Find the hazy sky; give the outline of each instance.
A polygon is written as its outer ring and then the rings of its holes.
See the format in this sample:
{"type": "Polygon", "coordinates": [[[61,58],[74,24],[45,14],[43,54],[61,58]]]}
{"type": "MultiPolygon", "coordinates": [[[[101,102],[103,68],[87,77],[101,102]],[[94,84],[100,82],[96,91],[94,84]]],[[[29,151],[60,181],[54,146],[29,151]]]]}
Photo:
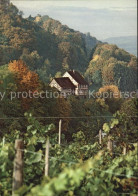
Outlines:
{"type": "Polygon", "coordinates": [[[130,36],[137,35],[137,0],[90,0],[86,1],[82,0],[83,1],[76,0],[72,1],[68,0],[61,1],[55,0],[56,1],[38,0],[40,1],[34,0],[31,1],[27,0],[12,0],[13,4],[17,6],[19,9],[23,11],[25,17],[30,15],[35,16],[38,14],[44,15],[48,15],[52,18],[58,20],[64,24],[68,25],[69,27],[80,31],[85,33],[90,32],[92,36],[94,36],[99,39],[104,39],[109,37],[130,36]]]}

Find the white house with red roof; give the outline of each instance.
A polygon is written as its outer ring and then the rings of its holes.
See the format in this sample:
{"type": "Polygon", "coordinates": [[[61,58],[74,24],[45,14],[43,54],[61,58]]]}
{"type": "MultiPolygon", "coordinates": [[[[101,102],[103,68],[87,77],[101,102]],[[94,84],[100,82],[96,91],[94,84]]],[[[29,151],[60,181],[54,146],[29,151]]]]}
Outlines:
{"type": "Polygon", "coordinates": [[[69,95],[86,96],[88,94],[88,90],[89,86],[88,84],[80,73],[74,70],[70,71],[68,71],[63,75],[64,76],[59,78],[55,78],[51,81],[50,85],[51,87],[55,87],[60,93],[64,95],[64,97],[67,97],[69,95]]]}
{"type": "Polygon", "coordinates": [[[81,95],[79,96],[83,95],[83,96],[88,94],[88,89],[89,85],[88,84],[80,73],[74,70],[70,71],[68,71],[62,76],[64,77],[68,77],[75,86],[76,87],[75,90],[75,95],[81,95]]]}

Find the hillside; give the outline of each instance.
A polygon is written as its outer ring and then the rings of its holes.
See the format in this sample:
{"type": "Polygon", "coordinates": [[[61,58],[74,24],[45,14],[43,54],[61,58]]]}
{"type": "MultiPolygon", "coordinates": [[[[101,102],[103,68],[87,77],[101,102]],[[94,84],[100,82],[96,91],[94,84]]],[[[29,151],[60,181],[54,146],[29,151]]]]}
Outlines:
{"type": "Polygon", "coordinates": [[[132,91],[137,89],[137,85],[136,87],[137,81],[137,60],[135,56],[130,54],[124,50],[119,48],[115,45],[103,44],[99,44],[94,51],[92,56],[92,60],[90,62],[87,70],[86,71],[85,76],[90,80],[88,81],[92,83],[92,88],[95,89],[100,88],[101,86],[114,84],[114,85],[118,86],[121,91],[132,91]]]}
{"type": "MultiPolygon", "coordinates": [[[[137,69],[136,65],[137,61],[136,57],[121,49],[114,45],[101,43],[94,38],[88,33],[86,35],[76,31],[47,16],[42,17],[40,16],[24,19],[21,12],[13,5],[8,6],[4,0],[0,0],[0,4],[5,3],[5,9],[0,9],[0,196],[8,196],[12,195],[21,196],[107,196],[130,195],[136,196],[138,188],[137,179],[137,154],[138,150],[137,141],[137,107],[138,105],[137,98],[129,98],[123,99],[116,95],[120,91],[132,91],[136,89],[136,77],[137,69]],[[97,91],[94,98],[90,96],[78,96],[73,94],[65,97],[54,88],[50,87],[49,82],[52,77],[59,76],[68,69],[75,69],[82,73],[89,80],[90,88],[97,91]],[[115,94],[110,98],[102,96],[110,92],[115,94]]],[[[77,87],[80,92],[86,87],[86,82],[79,82],[77,87]]],[[[79,81],[83,79],[77,75],[74,80],[79,81]]],[[[68,93],[67,89],[64,90],[68,93]]]]}
{"type": "Polygon", "coordinates": [[[29,17],[30,20],[34,21],[43,28],[47,31],[52,33],[53,34],[57,35],[60,41],[63,42],[71,42],[72,44],[76,44],[76,45],[80,43],[81,40],[82,42],[82,48],[83,46],[83,41],[86,47],[87,55],[89,55],[92,49],[99,43],[101,43],[102,42],[96,39],[96,38],[91,36],[90,33],[84,34],[78,31],[76,31],[70,28],[66,25],[62,25],[59,21],[53,19],[46,15],[44,16],[37,15],[39,16],[32,18],[34,17],[29,17]]]}
{"type": "Polygon", "coordinates": [[[3,9],[1,9],[0,14],[0,66],[8,63],[12,60],[22,59],[27,65],[31,70],[35,70],[38,74],[41,80],[48,83],[52,77],[56,77],[60,76],[67,70],[75,69],[82,73],[89,81],[92,85],[92,88],[97,89],[104,85],[110,84],[114,84],[118,86],[120,90],[131,90],[135,89],[136,79],[136,57],[121,49],[116,46],[111,45],[107,44],[103,44],[95,38],[90,35],[89,33],[85,34],[74,30],[65,25],[63,25],[58,21],[54,20],[48,16],[41,16],[31,17],[31,16],[26,19],[22,18],[22,13],[14,6],[11,4],[8,8],[7,12],[3,9]],[[105,77],[110,74],[110,69],[113,73],[114,77],[109,80],[105,77]],[[112,69],[108,67],[115,67],[112,69]]]}
{"type": "Polygon", "coordinates": [[[120,37],[114,37],[108,38],[102,41],[104,42],[108,42],[110,44],[115,44],[119,47],[122,48],[128,52],[132,54],[137,56],[137,36],[124,36],[120,37]]]}
{"type": "Polygon", "coordinates": [[[91,47],[86,47],[85,38],[87,41],[87,36],[79,32],[73,30],[63,25],[59,22],[49,18],[48,16],[32,18],[24,19],[21,14],[22,14],[15,6],[11,5],[8,8],[8,13],[3,10],[0,11],[0,47],[0,65],[7,64],[10,60],[19,59],[23,59],[26,63],[32,70],[36,70],[39,74],[41,79],[45,81],[45,82],[49,82],[49,79],[57,74],[61,74],[67,70],[71,69],[75,69],[84,72],[88,65],[88,61],[91,48],[93,48],[98,42],[96,39],[89,36],[89,39],[91,39],[91,47]]]}
{"type": "Polygon", "coordinates": [[[30,16],[28,19],[34,22],[44,29],[45,31],[50,33],[55,36],[56,36],[57,45],[58,49],[56,56],[56,63],[60,69],[61,70],[57,70],[62,73],[61,74],[65,71],[70,69],[74,69],[78,70],[83,73],[84,73],[88,65],[88,64],[91,54],[92,49],[99,43],[102,43],[96,39],[97,38],[91,36],[90,33],[84,34],[78,31],[76,31],[70,28],[66,25],[62,25],[59,21],[53,19],[46,15],[44,16],[37,15],[39,16],[33,17],[30,16]]]}
{"type": "MultiPolygon", "coordinates": [[[[28,54],[28,58],[30,61],[30,67],[34,68],[35,70],[35,64],[33,64],[33,61],[37,60],[41,60],[41,57],[45,58],[49,56],[50,55],[48,51],[51,50],[50,46],[53,38],[50,34],[45,32],[44,30],[34,23],[29,21],[29,20],[24,19],[21,14],[22,14],[15,6],[11,5],[7,8],[7,12],[4,11],[6,10],[1,9],[0,12],[0,52],[1,56],[0,61],[0,65],[8,63],[11,60],[15,59],[22,58],[26,55],[26,60],[28,54]]],[[[38,63],[37,61],[37,69],[39,66],[40,62],[38,63]]]]}

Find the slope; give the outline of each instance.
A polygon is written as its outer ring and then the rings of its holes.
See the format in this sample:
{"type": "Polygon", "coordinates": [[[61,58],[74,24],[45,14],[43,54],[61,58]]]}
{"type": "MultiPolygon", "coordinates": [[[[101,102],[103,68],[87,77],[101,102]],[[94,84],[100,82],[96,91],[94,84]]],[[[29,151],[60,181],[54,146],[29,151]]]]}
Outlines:
{"type": "Polygon", "coordinates": [[[137,55],[137,36],[124,36],[120,37],[114,37],[108,38],[102,41],[107,42],[110,44],[114,44],[118,45],[118,47],[122,48],[128,52],[134,55],[137,55]]]}
{"type": "Polygon", "coordinates": [[[2,9],[0,11],[0,65],[4,65],[10,62],[8,61],[22,59],[28,66],[31,70],[35,70],[39,75],[40,79],[47,83],[49,82],[51,78],[56,76],[61,76],[64,72],[68,70],[73,69],[77,70],[86,76],[92,86],[92,88],[97,89],[105,85],[114,84],[118,86],[120,90],[124,90],[133,91],[133,89],[136,89],[136,57],[121,49],[116,46],[107,44],[103,44],[93,37],[88,33],[86,35],[72,29],[65,25],[63,25],[58,21],[52,19],[48,16],[44,16],[30,17],[26,19],[22,18],[22,14],[12,3],[6,10],[2,9]]]}
{"type": "Polygon", "coordinates": [[[99,44],[95,49],[92,56],[92,59],[89,64],[88,68],[85,74],[85,76],[90,79],[89,80],[92,84],[93,89],[94,88],[98,88],[105,85],[113,85],[111,84],[118,86],[121,91],[131,91],[136,90],[137,86],[136,87],[137,81],[137,59],[134,55],[130,55],[129,53],[124,50],[119,48],[115,45],[103,44],[99,44]]]}

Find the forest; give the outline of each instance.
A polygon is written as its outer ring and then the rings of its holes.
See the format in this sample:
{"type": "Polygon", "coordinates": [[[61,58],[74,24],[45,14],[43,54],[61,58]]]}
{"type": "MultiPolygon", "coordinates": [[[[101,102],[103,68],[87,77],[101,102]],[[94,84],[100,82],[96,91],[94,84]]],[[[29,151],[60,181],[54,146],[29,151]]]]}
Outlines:
{"type": "Polygon", "coordinates": [[[137,97],[116,97],[104,98],[104,93],[107,92],[119,93],[124,92],[131,93],[136,91],[137,87],[137,57],[114,45],[103,43],[90,35],[90,33],[84,34],[74,30],[47,16],[38,15],[34,17],[23,18],[22,13],[12,3],[7,7],[0,8],[0,196],[7,196],[13,195],[20,196],[112,196],[127,195],[136,196],[138,193],[138,178],[137,174],[138,162],[137,152],[138,152],[137,130],[138,126],[137,121],[137,97]],[[102,96],[88,97],[83,98],[73,95],[66,98],[60,96],[57,98],[46,98],[42,100],[41,97],[33,98],[20,96],[24,93],[30,91],[34,94],[45,94],[46,90],[52,93],[57,91],[48,85],[53,77],[59,77],[65,72],[73,69],[79,71],[89,84],[89,88],[102,96]],[[15,148],[15,141],[19,139],[23,141],[23,147],[22,152],[23,160],[22,183],[20,187],[13,191],[13,176],[16,153],[18,153],[15,148]],[[50,142],[49,147],[48,172],[45,176],[45,153],[48,147],[46,145],[47,140],[50,142]],[[59,143],[59,122],[62,122],[61,127],[61,140],[59,143]],[[102,136],[99,135],[102,129],[102,136]]]}

